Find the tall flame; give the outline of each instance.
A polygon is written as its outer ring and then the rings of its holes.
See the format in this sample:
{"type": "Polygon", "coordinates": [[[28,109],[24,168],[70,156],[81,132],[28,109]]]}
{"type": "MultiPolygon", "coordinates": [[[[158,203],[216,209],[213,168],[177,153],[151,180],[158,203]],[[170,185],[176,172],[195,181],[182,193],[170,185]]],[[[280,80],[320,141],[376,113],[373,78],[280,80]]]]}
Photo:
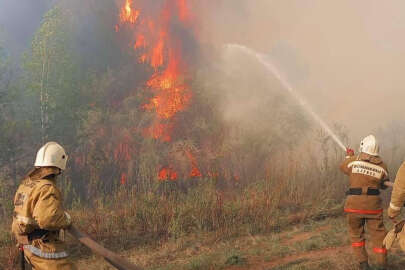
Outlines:
{"type": "MultiPolygon", "coordinates": [[[[171,31],[171,25],[174,21],[188,27],[191,19],[190,12],[188,6],[188,0],[163,0],[164,4],[159,16],[153,16],[142,11],[142,3],[148,4],[150,0],[137,0],[138,8],[134,7],[133,0],[125,0],[125,3],[121,9],[120,16],[120,24],[116,26],[116,31],[119,31],[120,27],[125,24],[133,28],[135,40],[133,46],[134,50],[138,53],[138,58],[139,62],[149,65],[154,72],[146,83],[146,85],[154,95],[142,108],[155,114],[155,120],[152,125],[145,130],[143,134],[164,142],[170,142],[172,139],[172,131],[174,127],[174,118],[178,113],[187,109],[190,104],[192,96],[191,90],[185,81],[187,68],[184,62],[182,51],[182,42],[180,37],[171,31]]],[[[177,173],[171,168],[164,168],[160,170],[159,179],[173,180],[177,179],[177,173]]],[[[187,156],[192,164],[192,171],[189,176],[196,177],[202,176],[193,157],[190,152],[187,156]]]]}
{"type": "Polygon", "coordinates": [[[175,57],[171,56],[166,70],[161,73],[155,73],[147,83],[147,86],[156,91],[156,95],[151,99],[149,104],[144,105],[144,108],[148,110],[154,110],[159,118],[164,119],[170,119],[176,115],[180,111],[184,110],[189,104],[191,94],[186,84],[180,79],[181,71],[179,71],[178,61],[175,57]]]}
{"type": "Polygon", "coordinates": [[[188,86],[184,81],[186,69],[184,65],[180,38],[175,35],[170,35],[170,24],[173,18],[175,18],[186,25],[191,17],[189,13],[187,0],[165,0],[164,8],[160,12],[160,16],[155,18],[141,11],[143,10],[134,8],[133,0],[126,0],[124,5],[121,9],[120,18],[120,25],[127,24],[132,25],[135,29],[135,41],[133,47],[139,54],[139,62],[147,64],[155,71],[146,84],[154,94],[148,103],[143,106],[144,110],[155,112],[157,119],[147,133],[154,138],[164,141],[171,140],[169,132],[161,132],[166,122],[170,122],[176,114],[186,109],[190,103],[191,97],[191,92],[188,86]]]}
{"type": "Polygon", "coordinates": [[[123,23],[128,22],[132,24],[134,24],[137,20],[139,16],[140,12],[139,10],[135,10],[132,8],[133,4],[133,1],[131,0],[126,0],[124,7],[122,7],[120,15],[120,22],[123,23]]]}

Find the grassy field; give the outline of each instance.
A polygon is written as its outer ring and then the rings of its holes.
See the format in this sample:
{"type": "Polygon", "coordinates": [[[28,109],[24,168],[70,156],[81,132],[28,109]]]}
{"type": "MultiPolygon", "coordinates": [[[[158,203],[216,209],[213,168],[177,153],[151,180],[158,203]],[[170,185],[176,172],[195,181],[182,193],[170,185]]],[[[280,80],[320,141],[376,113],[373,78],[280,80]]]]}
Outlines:
{"type": "MultiPolygon", "coordinates": [[[[180,191],[176,183],[163,183],[156,192],[139,193],[134,189],[122,189],[113,195],[105,196],[101,199],[95,200],[93,206],[74,205],[70,211],[76,225],[91,235],[94,239],[119,252],[137,247],[158,247],[166,243],[177,241],[193,236],[198,239],[200,235],[213,235],[220,241],[231,239],[247,235],[256,235],[281,231],[284,227],[300,223],[309,219],[321,219],[326,216],[337,215],[341,212],[340,205],[330,198],[327,202],[321,193],[315,194],[305,188],[306,182],[283,182],[261,181],[244,188],[227,191],[220,188],[215,181],[208,180],[204,181],[196,181],[186,190],[180,191]]],[[[15,261],[15,246],[10,232],[11,213],[2,220],[0,239],[0,263],[8,269],[13,269],[15,261]]],[[[81,257],[90,255],[88,251],[80,246],[69,242],[73,255],[81,257]]]]}
{"type": "MultiPolygon", "coordinates": [[[[168,241],[161,245],[136,248],[120,254],[146,269],[155,270],[198,270],[221,269],[235,270],[250,269],[297,270],[318,270],[325,269],[346,270],[357,269],[354,257],[352,256],[344,216],[315,221],[311,220],[296,225],[286,226],[281,232],[256,235],[248,235],[237,237],[232,237],[226,240],[213,233],[189,236],[181,239],[168,241]]],[[[91,257],[80,259],[78,264],[81,269],[113,269],[97,257],[91,257]]],[[[389,256],[389,269],[396,270],[402,269],[405,262],[405,256],[402,255],[397,246],[395,246],[389,256]]]]}
{"type": "MultiPolygon", "coordinates": [[[[311,179],[307,181],[319,181],[315,188],[308,188],[312,182],[291,181],[275,182],[268,180],[260,181],[240,189],[226,190],[220,188],[215,181],[208,180],[191,183],[190,188],[182,191],[178,187],[178,183],[171,182],[163,183],[156,192],[139,193],[134,189],[122,189],[112,195],[96,200],[91,207],[75,203],[70,210],[75,224],[102,244],[146,269],[154,270],[241,269],[315,269],[355,269],[354,261],[352,257],[343,213],[342,194],[344,187],[341,183],[326,186],[327,192],[320,190],[327,185],[318,179],[311,179]]],[[[10,217],[2,220],[0,239],[0,265],[5,269],[16,269],[16,248],[10,232],[10,217]]],[[[69,250],[80,269],[112,269],[102,259],[91,254],[89,250],[72,239],[67,238],[69,250]]],[[[392,269],[398,269],[404,261],[395,249],[391,256],[392,269]]]]}

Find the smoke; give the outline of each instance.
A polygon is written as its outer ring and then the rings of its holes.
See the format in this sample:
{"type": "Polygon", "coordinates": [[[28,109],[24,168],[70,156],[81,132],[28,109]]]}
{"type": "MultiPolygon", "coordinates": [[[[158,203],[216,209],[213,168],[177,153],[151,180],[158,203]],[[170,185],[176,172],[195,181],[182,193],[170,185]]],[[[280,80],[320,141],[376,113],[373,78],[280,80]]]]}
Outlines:
{"type": "MultiPolygon", "coordinates": [[[[351,145],[356,145],[360,138],[374,132],[383,138],[378,138],[389,148],[394,146],[387,143],[387,131],[396,126],[395,134],[401,134],[405,128],[394,123],[400,123],[403,116],[401,103],[405,96],[402,88],[405,78],[402,74],[405,43],[402,33],[405,26],[405,19],[400,12],[405,6],[400,0],[386,2],[361,0],[357,1],[346,0],[338,1],[308,0],[275,1],[261,0],[221,0],[217,1],[186,1],[191,7],[192,25],[182,24],[174,16],[167,33],[181,43],[182,55],[187,67],[185,76],[195,99],[201,98],[178,116],[205,114],[203,110],[198,111],[205,97],[199,91],[215,96],[215,105],[210,98],[206,108],[216,107],[227,126],[233,131],[226,133],[235,143],[241,131],[248,138],[257,143],[257,148],[269,147],[266,155],[278,145],[292,145],[304,137],[311,128],[317,128],[308,115],[284,88],[276,76],[271,76],[259,62],[246,55],[230,54],[223,50],[223,45],[231,43],[246,46],[267,56],[309,106],[331,127],[336,123],[346,126],[349,131],[351,145]]],[[[115,70],[116,77],[106,91],[106,99],[112,99],[111,104],[117,104],[145,87],[153,68],[139,62],[140,50],[134,50],[134,32],[124,26],[117,32],[115,28],[123,1],[97,0],[59,0],[23,1],[0,0],[0,26],[6,34],[7,48],[19,54],[29,48],[31,39],[38,27],[45,12],[57,1],[72,18],[68,27],[72,28],[69,45],[84,72],[93,71],[99,75],[110,69],[115,70]]],[[[150,1],[135,1],[143,12],[156,19],[161,19],[159,12],[167,1],[162,0],[150,1]]],[[[180,117],[183,127],[176,130],[178,138],[189,138],[188,122],[180,117]]],[[[242,157],[246,151],[247,147],[240,152],[242,157]]],[[[151,97],[145,96],[144,104],[151,97]]],[[[142,104],[135,104],[139,109],[142,104]]]]}
{"type": "Polygon", "coordinates": [[[246,47],[239,45],[235,44],[231,44],[224,47],[227,49],[235,49],[245,53],[256,59],[269,71],[271,75],[276,77],[279,81],[286,91],[288,91],[291,95],[301,106],[313,119],[319,125],[327,132],[339,147],[345,152],[346,148],[342,142],[337,136],[330,128],[313,110],[307,103],[294,89],[291,85],[290,82],[283,77],[278,70],[278,69],[266,55],[260,54],[246,47]]]}
{"type": "Polygon", "coordinates": [[[50,0],[39,0],[35,1],[25,0],[18,1],[10,0],[0,0],[0,34],[4,35],[6,49],[7,48],[11,54],[16,55],[21,54],[29,45],[34,33],[40,24],[42,17],[54,1],[50,0]]]}
{"type": "MultiPolygon", "coordinates": [[[[399,13],[405,6],[403,1],[326,1],[319,0],[303,1],[267,1],[263,0],[247,1],[223,0],[213,5],[208,3],[200,4],[199,9],[203,11],[202,30],[204,41],[219,46],[228,43],[237,43],[269,55],[298,92],[328,124],[341,123],[347,127],[352,141],[356,144],[362,136],[375,132],[393,121],[400,121],[404,116],[401,106],[405,93],[402,89],[405,79],[402,73],[402,64],[405,60],[403,31],[405,27],[405,18],[399,13]]],[[[259,94],[251,89],[260,86],[275,90],[278,86],[265,74],[258,75],[257,67],[253,65],[245,65],[243,61],[234,60],[233,64],[240,67],[229,72],[236,72],[234,79],[245,82],[246,88],[242,89],[247,96],[259,94]]],[[[237,117],[236,111],[243,112],[252,104],[228,102],[229,110],[225,113],[237,117]]],[[[271,93],[264,91],[261,95],[253,98],[261,101],[270,98],[271,93]]],[[[222,68],[230,70],[229,65],[222,68]]],[[[242,118],[247,116],[240,112],[242,118]]],[[[273,117],[268,116],[268,122],[273,117]]]]}

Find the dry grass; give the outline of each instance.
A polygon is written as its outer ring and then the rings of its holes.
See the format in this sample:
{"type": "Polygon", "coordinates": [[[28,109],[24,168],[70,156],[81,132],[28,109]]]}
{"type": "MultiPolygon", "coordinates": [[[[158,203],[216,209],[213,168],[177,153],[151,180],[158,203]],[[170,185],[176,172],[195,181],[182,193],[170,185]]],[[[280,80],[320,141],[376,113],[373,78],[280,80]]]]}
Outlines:
{"type": "MultiPolygon", "coordinates": [[[[121,253],[146,269],[153,270],[208,270],[215,269],[238,270],[322,270],[355,270],[357,265],[351,251],[347,230],[345,218],[339,217],[315,221],[311,220],[297,225],[284,227],[282,231],[255,235],[247,235],[239,237],[233,237],[226,239],[218,238],[215,232],[191,235],[178,239],[170,239],[159,245],[140,247],[121,253]]],[[[401,270],[405,259],[396,246],[389,257],[391,270],[401,270]]],[[[94,257],[90,257],[79,262],[79,266],[89,265],[87,269],[111,269],[108,264],[94,257]]]]}
{"type": "MultiPolygon", "coordinates": [[[[198,235],[210,233],[218,240],[229,239],[237,236],[262,234],[281,230],[285,226],[297,223],[310,219],[321,219],[326,216],[340,214],[340,208],[331,203],[325,204],[324,195],[315,196],[311,194],[304,187],[306,182],[288,182],[265,180],[257,182],[243,189],[228,191],[219,188],[216,181],[207,179],[197,181],[188,189],[181,191],[174,187],[175,183],[162,183],[156,192],[141,193],[133,189],[121,189],[115,194],[96,200],[93,207],[76,206],[71,211],[76,225],[84,230],[97,240],[117,251],[122,251],[137,247],[157,247],[170,240],[181,239],[190,235],[198,235]]],[[[15,261],[15,254],[9,250],[14,250],[14,245],[9,230],[9,223],[6,222],[3,227],[0,241],[1,245],[0,264],[12,266],[15,261]]],[[[91,256],[89,251],[80,245],[70,244],[71,250],[75,257],[91,256]]]]}
{"type": "MultiPolygon", "coordinates": [[[[153,270],[208,270],[215,269],[238,270],[271,270],[319,270],[323,269],[338,270],[354,270],[356,265],[350,250],[345,219],[336,213],[339,209],[328,213],[323,209],[309,211],[297,206],[295,212],[280,207],[268,208],[267,199],[271,194],[261,188],[257,190],[256,196],[247,196],[254,189],[242,190],[238,197],[220,194],[213,183],[206,183],[193,188],[194,192],[174,195],[164,194],[137,194],[133,192],[123,192],[108,204],[100,202],[98,206],[92,209],[84,209],[72,210],[76,223],[105,245],[146,269],[153,270]],[[126,207],[116,208],[120,201],[127,201],[126,207]],[[269,214],[260,219],[266,206],[269,214]],[[273,216],[272,225],[264,224],[273,216]],[[298,213],[302,213],[301,219],[297,219],[298,213]],[[252,205],[256,205],[259,209],[253,209],[252,205]],[[295,225],[289,221],[296,221],[295,225]]],[[[69,244],[80,269],[114,269],[98,257],[94,256],[85,248],[68,239],[69,244]]],[[[8,269],[16,269],[6,260],[14,258],[15,254],[10,237],[6,234],[2,236],[4,246],[2,253],[4,265],[9,265],[8,269]]],[[[399,270],[405,261],[396,248],[390,256],[390,269],[399,270]]]]}
{"type": "MultiPolygon", "coordinates": [[[[356,265],[349,246],[344,218],[334,218],[326,220],[306,223],[288,227],[280,233],[270,233],[258,235],[249,235],[227,239],[219,240],[214,233],[208,233],[188,236],[177,240],[172,239],[159,246],[138,248],[122,253],[134,262],[150,270],[205,270],[216,269],[239,270],[258,270],[262,269],[285,270],[322,270],[326,269],[337,270],[354,270],[356,265]],[[291,244],[291,239],[304,239],[295,243],[291,244]],[[309,237],[300,237],[304,235],[309,237]]],[[[93,257],[81,260],[79,266],[89,265],[89,269],[111,269],[108,264],[93,257]]]]}

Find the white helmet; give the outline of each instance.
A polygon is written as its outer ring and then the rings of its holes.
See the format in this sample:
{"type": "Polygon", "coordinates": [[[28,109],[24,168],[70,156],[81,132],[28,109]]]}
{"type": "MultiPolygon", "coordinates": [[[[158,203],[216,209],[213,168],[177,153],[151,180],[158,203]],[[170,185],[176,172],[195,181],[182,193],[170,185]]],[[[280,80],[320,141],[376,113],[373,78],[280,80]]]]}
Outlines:
{"type": "Polygon", "coordinates": [[[49,142],[40,148],[40,149],[37,154],[34,167],[56,167],[62,170],[65,170],[68,157],[63,147],[58,144],[59,143],[53,142],[49,142]]]}
{"type": "Polygon", "coordinates": [[[373,156],[378,156],[379,154],[379,146],[377,141],[374,135],[369,135],[362,140],[360,144],[360,148],[359,151],[373,156]]]}

